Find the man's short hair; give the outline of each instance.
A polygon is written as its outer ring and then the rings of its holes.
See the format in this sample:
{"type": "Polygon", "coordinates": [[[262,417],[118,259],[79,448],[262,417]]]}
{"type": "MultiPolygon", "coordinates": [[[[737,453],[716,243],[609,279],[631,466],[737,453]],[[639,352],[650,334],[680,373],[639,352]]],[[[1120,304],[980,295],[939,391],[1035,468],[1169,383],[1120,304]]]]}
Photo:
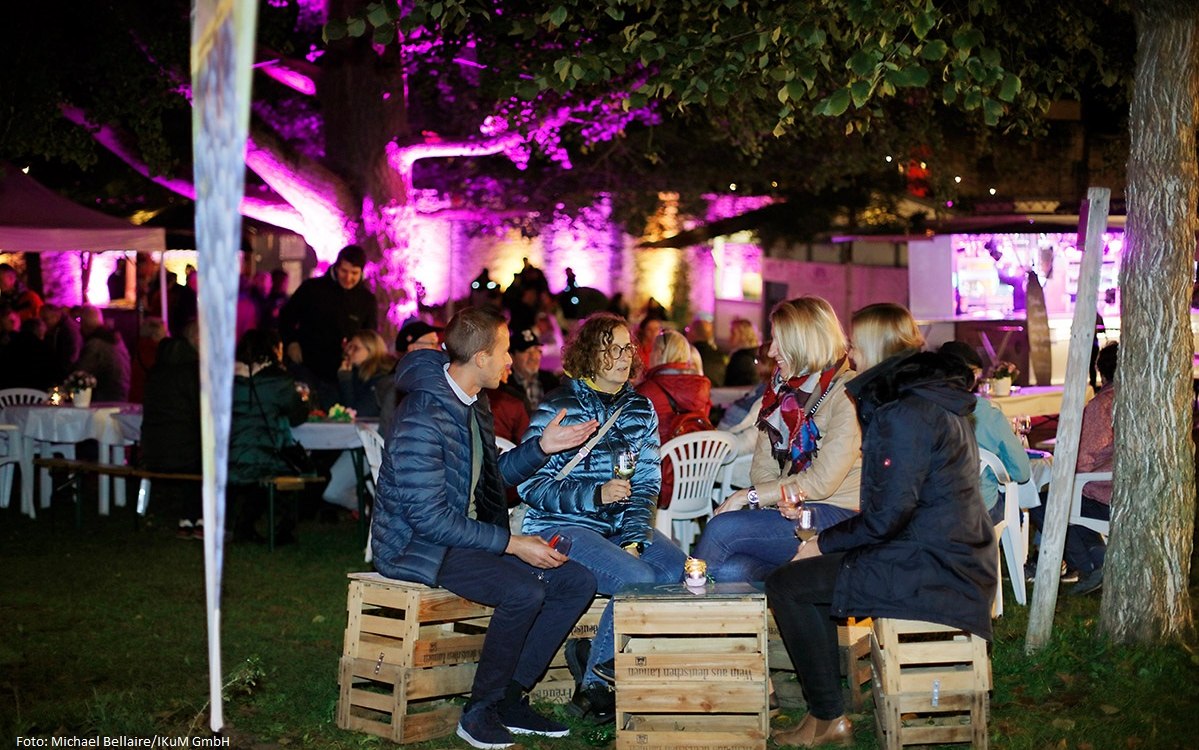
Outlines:
{"type": "Polygon", "coordinates": [[[447,324],[444,334],[444,345],[452,363],[460,364],[468,363],[472,357],[481,352],[490,350],[495,344],[499,328],[507,326],[507,321],[499,311],[488,307],[466,307],[459,311],[447,324]]]}
{"type": "Polygon", "coordinates": [[[1113,382],[1116,373],[1118,361],[1118,342],[1113,341],[1105,345],[1099,352],[1096,358],[1096,368],[1105,383],[1113,382]]]}
{"type": "Polygon", "coordinates": [[[364,249],[360,246],[355,244],[345,246],[339,253],[335,264],[339,264],[343,261],[361,269],[365,267],[366,263],[366,254],[364,249]]]}

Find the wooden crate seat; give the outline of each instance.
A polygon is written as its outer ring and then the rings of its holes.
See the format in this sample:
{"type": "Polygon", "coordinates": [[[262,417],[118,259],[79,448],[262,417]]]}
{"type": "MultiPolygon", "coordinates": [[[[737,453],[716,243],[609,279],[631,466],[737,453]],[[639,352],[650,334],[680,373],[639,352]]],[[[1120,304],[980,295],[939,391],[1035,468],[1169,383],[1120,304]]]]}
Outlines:
{"type": "Polygon", "coordinates": [[[449,700],[469,694],[492,609],[466,600],[443,589],[388,579],[376,573],[351,573],[347,603],[348,619],[340,665],[337,725],[343,729],[365,732],[405,744],[451,735],[461,714],[461,706],[449,700]]]}
{"type": "Polygon", "coordinates": [[[889,750],[920,744],[971,743],[973,747],[985,750],[988,746],[987,726],[991,683],[991,669],[985,640],[957,628],[926,622],[875,618],[872,635],[871,652],[876,725],[880,747],[889,750]]]}
{"type": "MultiPolygon", "coordinates": [[[[858,619],[850,618],[837,626],[841,674],[846,680],[846,698],[851,711],[858,713],[863,711],[865,697],[869,695],[872,676],[870,661],[870,640],[872,627],[870,618],[858,619]]],[[[774,675],[774,688],[780,704],[785,707],[803,706],[802,694],[797,683],[787,681],[795,671],[780,635],[772,612],[768,612],[769,664],[771,672],[782,672],[782,675],[774,675]]]]}

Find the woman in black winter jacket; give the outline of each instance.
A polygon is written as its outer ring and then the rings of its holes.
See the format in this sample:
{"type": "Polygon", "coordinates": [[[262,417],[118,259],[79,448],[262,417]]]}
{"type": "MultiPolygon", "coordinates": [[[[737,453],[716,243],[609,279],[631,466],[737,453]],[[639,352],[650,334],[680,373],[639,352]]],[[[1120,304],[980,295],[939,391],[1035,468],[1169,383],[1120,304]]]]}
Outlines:
{"type": "Polygon", "coordinates": [[[997,561],[994,532],[980,498],[978,449],[968,417],[975,405],[967,386],[970,374],[960,362],[935,354],[904,351],[876,364],[860,355],[885,351],[875,338],[908,330],[907,340],[918,343],[920,337],[908,312],[900,306],[872,305],[854,316],[853,345],[858,366],[865,369],[846,387],[857,402],[863,434],[860,513],[801,544],[792,562],[772,573],[766,582],[767,595],[808,702],[809,713],[796,728],[774,735],[777,744],[810,747],[825,744],[852,745],[852,728],[845,714],[840,684],[835,617],[883,617],[929,621],[957,627],[987,639],[991,637],[990,610],[997,581],[997,561]]]}

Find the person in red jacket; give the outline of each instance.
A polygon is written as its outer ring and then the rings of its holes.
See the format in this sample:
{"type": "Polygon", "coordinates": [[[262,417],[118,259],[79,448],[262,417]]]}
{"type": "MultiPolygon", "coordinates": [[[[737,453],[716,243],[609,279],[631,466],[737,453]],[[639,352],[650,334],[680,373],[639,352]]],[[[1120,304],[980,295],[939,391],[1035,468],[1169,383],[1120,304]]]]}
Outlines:
{"type": "Polygon", "coordinates": [[[685,337],[677,331],[664,330],[654,340],[649,361],[649,370],[636,390],[651,401],[659,420],[659,437],[662,445],[675,435],[681,419],[685,416],[698,415],[708,419],[711,408],[711,381],[701,374],[696,373],[690,362],[691,348],[685,337]]]}

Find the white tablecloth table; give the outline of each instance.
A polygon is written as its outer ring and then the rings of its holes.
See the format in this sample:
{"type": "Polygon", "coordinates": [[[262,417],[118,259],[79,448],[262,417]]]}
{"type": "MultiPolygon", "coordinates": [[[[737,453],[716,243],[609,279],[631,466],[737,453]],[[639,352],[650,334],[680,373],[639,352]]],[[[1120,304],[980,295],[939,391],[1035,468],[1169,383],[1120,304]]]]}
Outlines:
{"type": "MultiPolygon", "coordinates": [[[[32,518],[37,514],[33,504],[32,463],[38,446],[62,446],[72,457],[75,444],[91,439],[99,443],[98,462],[108,464],[114,464],[127,443],[121,428],[113,417],[116,413],[141,407],[130,404],[107,404],[99,403],[86,408],[70,406],[34,405],[13,405],[0,409],[0,422],[16,425],[23,443],[21,468],[22,472],[22,505],[32,518]]],[[[110,490],[109,477],[101,476],[99,484],[99,512],[104,515],[109,514],[110,490]]],[[[48,471],[42,470],[41,508],[49,507],[51,487],[48,471]]],[[[124,478],[117,477],[112,485],[117,489],[117,505],[124,506],[124,478]]]]}
{"type": "MultiPolygon", "coordinates": [[[[1009,418],[1025,415],[1034,416],[1060,414],[1063,386],[1025,386],[1005,397],[993,396],[990,400],[1009,418]]],[[[1089,401],[1093,396],[1093,390],[1088,385],[1085,400],[1089,401]]]]}

